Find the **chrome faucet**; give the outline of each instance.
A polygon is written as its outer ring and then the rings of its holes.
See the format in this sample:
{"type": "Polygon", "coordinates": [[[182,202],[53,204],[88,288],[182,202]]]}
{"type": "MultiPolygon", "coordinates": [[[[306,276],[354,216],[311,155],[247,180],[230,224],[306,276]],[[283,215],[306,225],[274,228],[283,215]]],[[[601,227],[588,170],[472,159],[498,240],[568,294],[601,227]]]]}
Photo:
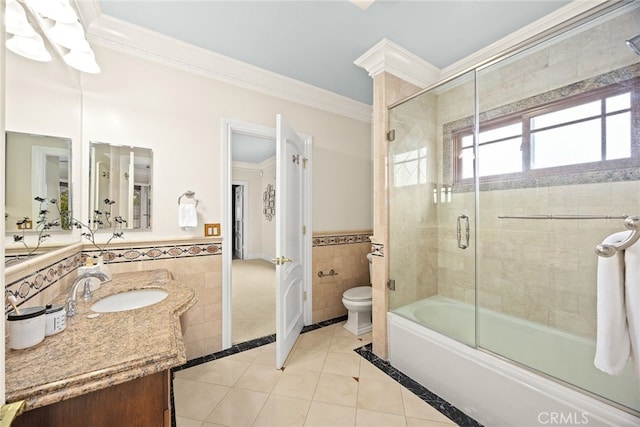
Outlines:
{"type": "Polygon", "coordinates": [[[68,297],[66,301],[66,308],[67,316],[71,317],[78,314],[77,307],[77,290],[81,283],[84,283],[83,296],[83,300],[87,300],[92,297],[91,286],[90,288],[91,278],[98,278],[103,283],[107,282],[110,280],[107,275],[99,271],[92,271],[81,274],[77,277],[73,283],[68,297]]]}

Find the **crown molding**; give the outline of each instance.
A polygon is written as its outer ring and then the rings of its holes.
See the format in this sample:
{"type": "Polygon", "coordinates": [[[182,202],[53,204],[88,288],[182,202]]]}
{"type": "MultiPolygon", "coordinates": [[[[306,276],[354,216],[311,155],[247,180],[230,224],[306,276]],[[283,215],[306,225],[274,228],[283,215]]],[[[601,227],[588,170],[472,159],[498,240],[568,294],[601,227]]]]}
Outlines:
{"type": "Polygon", "coordinates": [[[455,63],[442,69],[441,79],[445,79],[461,73],[475,67],[483,62],[499,56],[516,46],[555,27],[563,24],[606,3],[623,3],[619,0],[575,0],[570,3],[560,8],[524,27],[483,48],[455,63]]]}
{"type": "Polygon", "coordinates": [[[259,172],[266,170],[272,169],[276,167],[276,156],[273,156],[259,163],[254,163],[239,161],[232,161],[232,169],[236,169],[248,171],[259,172]]]}
{"type": "Polygon", "coordinates": [[[102,13],[97,0],[75,0],[81,18],[87,30],[87,37],[91,43],[134,56],[251,90],[368,123],[372,121],[372,106],[308,84],[187,43],[111,17],[102,13]]]}
{"type": "Polygon", "coordinates": [[[387,39],[384,38],[353,62],[354,64],[365,69],[372,78],[380,73],[385,72],[392,74],[401,79],[421,88],[424,88],[433,84],[440,80],[441,70],[406,49],[387,39]]]}
{"type": "Polygon", "coordinates": [[[387,72],[419,87],[426,88],[446,79],[469,70],[492,58],[497,57],[529,39],[552,29],[591,11],[609,4],[624,3],[626,0],[575,0],[568,4],[474,53],[451,65],[446,67],[441,70],[409,51],[385,38],[371,48],[356,60],[354,64],[366,70],[372,78],[382,72],[387,72]]]}

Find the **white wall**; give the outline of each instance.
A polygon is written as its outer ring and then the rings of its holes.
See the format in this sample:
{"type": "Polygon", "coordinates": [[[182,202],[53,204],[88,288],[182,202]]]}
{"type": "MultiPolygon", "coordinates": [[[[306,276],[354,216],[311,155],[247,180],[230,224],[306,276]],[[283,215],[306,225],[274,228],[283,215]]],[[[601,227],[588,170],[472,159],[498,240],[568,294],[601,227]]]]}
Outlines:
{"type": "MultiPolygon", "coordinates": [[[[81,93],[78,75],[70,70],[60,59],[55,59],[51,62],[45,63],[28,60],[10,52],[6,52],[5,65],[6,89],[2,92],[5,93],[6,111],[3,116],[7,131],[11,131],[68,138],[71,140],[73,161],[71,183],[82,182],[80,163],[86,156],[88,162],[88,151],[82,152],[81,135],[81,93]]],[[[66,244],[81,240],[78,230],[69,233],[55,234],[44,242],[44,246],[66,244]]],[[[74,216],[82,210],[88,210],[88,203],[81,200],[79,185],[72,185],[71,193],[74,216]]],[[[12,235],[5,236],[5,248],[10,249],[21,247],[14,244],[12,235]]],[[[38,239],[34,237],[27,237],[30,247],[38,239]]],[[[29,185],[25,198],[33,198],[29,185]]],[[[29,153],[28,163],[32,161],[29,153]]],[[[6,154],[4,148],[1,153],[6,154]]],[[[1,188],[6,189],[4,183],[1,188]]]]}
{"type": "MultiPolygon", "coordinates": [[[[258,93],[96,46],[96,54],[103,71],[98,75],[83,75],[83,146],[87,147],[90,140],[139,146],[154,149],[153,203],[153,230],[142,234],[139,239],[160,238],[180,238],[203,235],[201,228],[186,232],[177,227],[177,198],[187,189],[194,190],[199,201],[199,222],[222,222],[221,127],[223,117],[274,127],[275,115],[281,113],[298,132],[313,136],[313,231],[326,231],[368,229],[372,227],[371,188],[370,124],[258,93]]],[[[82,198],[88,200],[88,180],[82,180],[82,198]]],[[[82,176],[88,176],[88,163],[82,162],[82,176]]],[[[127,241],[133,238],[127,231],[127,241]]]]}

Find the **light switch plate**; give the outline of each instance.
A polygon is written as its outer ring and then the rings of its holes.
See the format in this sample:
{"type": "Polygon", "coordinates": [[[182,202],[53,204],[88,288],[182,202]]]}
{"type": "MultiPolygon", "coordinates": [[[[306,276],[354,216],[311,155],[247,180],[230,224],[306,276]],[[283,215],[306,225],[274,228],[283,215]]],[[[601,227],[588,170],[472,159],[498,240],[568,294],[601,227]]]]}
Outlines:
{"type": "Polygon", "coordinates": [[[33,228],[33,224],[32,220],[28,219],[30,220],[24,220],[26,221],[17,224],[19,230],[29,230],[33,228]]]}
{"type": "Polygon", "coordinates": [[[220,231],[220,224],[218,223],[206,223],[204,226],[204,236],[207,237],[215,237],[220,236],[221,232],[220,231]]]}

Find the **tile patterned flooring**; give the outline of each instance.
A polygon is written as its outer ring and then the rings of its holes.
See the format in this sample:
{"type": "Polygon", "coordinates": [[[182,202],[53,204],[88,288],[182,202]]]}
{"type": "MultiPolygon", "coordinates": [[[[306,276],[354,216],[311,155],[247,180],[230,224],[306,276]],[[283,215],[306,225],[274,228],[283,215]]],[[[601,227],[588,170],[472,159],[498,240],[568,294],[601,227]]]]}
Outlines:
{"type": "Polygon", "coordinates": [[[457,425],[352,350],[372,341],[370,334],[357,338],[343,328],[341,322],[305,333],[300,336],[282,370],[275,370],[275,347],[273,343],[175,372],[173,384],[177,427],[252,426],[319,426],[326,427],[349,426],[407,426],[448,427],[457,425]]]}

